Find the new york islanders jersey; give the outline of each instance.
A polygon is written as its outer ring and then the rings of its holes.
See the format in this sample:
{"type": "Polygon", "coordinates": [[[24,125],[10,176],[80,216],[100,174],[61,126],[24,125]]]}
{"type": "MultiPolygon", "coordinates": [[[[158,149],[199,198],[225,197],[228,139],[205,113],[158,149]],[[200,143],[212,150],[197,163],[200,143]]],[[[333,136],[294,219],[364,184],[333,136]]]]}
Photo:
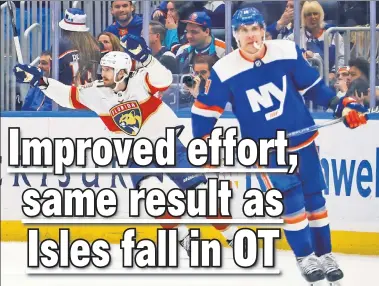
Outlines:
{"type": "Polygon", "coordinates": [[[96,81],[86,86],[77,87],[65,85],[53,79],[48,79],[48,88],[40,87],[45,94],[60,105],[64,107],[76,109],[88,109],[94,111],[101,119],[111,133],[123,133],[125,136],[133,138],[142,137],[149,138],[153,143],[157,138],[166,136],[166,128],[179,126],[179,120],[173,111],[159,99],[153,96],[156,92],[166,90],[172,82],[172,75],[170,71],[153,58],[148,67],[140,69],[133,74],[128,80],[127,89],[124,91],[116,92],[111,88],[105,87],[101,81],[96,81]]]}
{"type": "Polygon", "coordinates": [[[134,34],[132,35],[140,36],[142,32],[142,28],[143,24],[142,25],[143,20],[141,17],[135,14],[134,16],[133,14],[133,18],[131,21],[128,25],[124,27],[119,24],[121,23],[115,22],[113,23],[104,30],[107,32],[109,32],[121,39],[124,36],[129,33],[134,34]]]}
{"type": "Polygon", "coordinates": [[[59,41],[59,53],[60,51],[59,60],[59,81],[67,85],[70,85],[74,83],[74,80],[79,70],[79,52],[72,44],[68,39],[64,38],[59,41]]]}
{"type": "MultiPolygon", "coordinates": [[[[327,108],[335,93],[324,84],[317,71],[308,64],[303,57],[301,51],[292,41],[280,40],[265,41],[266,51],[262,59],[252,62],[245,58],[239,49],[234,51],[218,61],[212,68],[211,76],[206,86],[205,93],[199,95],[192,108],[192,125],[194,137],[200,138],[209,135],[217,120],[224,110],[226,104],[230,101],[234,113],[239,122],[242,138],[250,138],[257,140],[264,138],[275,138],[277,130],[295,131],[313,125],[314,121],[304,102],[304,98],[312,100],[316,103],[327,108]]],[[[289,145],[293,151],[310,144],[317,135],[317,131],[289,139],[289,145]]]]}

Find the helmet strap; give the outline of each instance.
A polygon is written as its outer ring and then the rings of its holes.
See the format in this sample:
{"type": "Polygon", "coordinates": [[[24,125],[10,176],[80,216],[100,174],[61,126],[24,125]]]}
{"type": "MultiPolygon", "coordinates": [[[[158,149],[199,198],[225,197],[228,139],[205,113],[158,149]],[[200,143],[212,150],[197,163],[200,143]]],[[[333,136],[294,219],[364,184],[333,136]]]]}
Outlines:
{"type": "Polygon", "coordinates": [[[124,75],[118,82],[117,79],[116,80],[118,73],[122,70],[115,70],[114,73],[114,78],[115,86],[113,90],[117,92],[119,88],[121,83],[125,81],[124,80],[128,77],[128,75],[126,72],[124,75]]]}

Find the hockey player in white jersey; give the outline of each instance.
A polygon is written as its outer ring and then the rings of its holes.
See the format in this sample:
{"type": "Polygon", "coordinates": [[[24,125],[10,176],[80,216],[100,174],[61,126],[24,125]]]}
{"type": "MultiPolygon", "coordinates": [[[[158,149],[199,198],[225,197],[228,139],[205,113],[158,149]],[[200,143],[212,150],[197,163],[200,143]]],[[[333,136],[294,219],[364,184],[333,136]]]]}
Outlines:
{"type": "MultiPolygon", "coordinates": [[[[121,42],[127,52],[110,52],[101,59],[102,73],[102,80],[94,82],[85,86],[78,87],[65,85],[53,79],[43,77],[41,71],[34,67],[26,65],[15,65],[14,72],[19,83],[28,83],[34,86],[38,86],[46,95],[64,107],[78,109],[88,109],[97,113],[110,132],[119,133],[132,138],[144,137],[154,142],[159,138],[166,137],[166,128],[181,126],[178,117],[164,102],[153,96],[158,91],[164,91],[169,87],[172,81],[172,73],[152,56],[143,38],[130,34],[122,38],[121,42]],[[132,59],[142,64],[143,68],[131,73],[132,59]]],[[[163,183],[162,169],[153,163],[146,168],[157,168],[157,174],[132,174],[131,177],[134,187],[145,188],[149,190],[153,188],[167,189],[163,183]]],[[[180,189],[184,190],[197,188],[206,189],[207,180],[203,174],[180,174],[166,174],[180,189]]],[[[176,142],[176,148],[177,168],[190,168],[194,167],[188,162],[186,145],[178,138],[176,142]]],[[[189,252],[189,239],[187,227],[170,224],[168,219],[168,225],[161,225],[165,228],[178,228],[180,244],[189,252]]],[[[231,245],[237,227],[233,226],[214,224],[216,228],[221,231],[231,245]]],[[[140,168],[131,159],[130,168],[140,168]]],[[[166,214],[163,218],[170,218],[166,214]]]]}
{"type": "MultiPolygon", "coordinates": [[[[265,25],[263,17],[259,11],[253,8],[245,8],[237,11],[232,18],[233,33],[239,48],[218,61],[212,68],[205,93],[198,96],[192,108],[192,127],[195,138],[206,138],[211,132],[227,103],[231,103],[233,112],[238,120],[242,138],[250,138],[256,141],[268,138],[275,138],[277,130],[296,131],[315,124],[312,117],[304,103],[304,99],[308,99],[321,106],[334,110],[335,117],[346,116],[344,122],[351,129],[366,123],[367,119],[362,113],[367,111],[352,98],[339,99],[331,89],[327,87],[315,69],[306,62],[301,51],[294,42],[283,40],[264,41],[265,25]]],[[[316,147],[314,141],[318,134],[316,131],[304,135],[290,138],[288,152],[298,153],[299,165],[296,174],[261,174],[258,179],[263,181],[267,189],[276,188],[283,192],[284,212],[282,216],[285,223],[283,227],[287,240],[294,253],[301,272],[308,282],[313,283],[326,279],[332,284],[343,278],[343,274],[332,254],[331,238],[325,199],[322,193],[326,186],[316,147]]],[[[276,153],[272,151],[267,168],[278,168],[276,153]]]]}

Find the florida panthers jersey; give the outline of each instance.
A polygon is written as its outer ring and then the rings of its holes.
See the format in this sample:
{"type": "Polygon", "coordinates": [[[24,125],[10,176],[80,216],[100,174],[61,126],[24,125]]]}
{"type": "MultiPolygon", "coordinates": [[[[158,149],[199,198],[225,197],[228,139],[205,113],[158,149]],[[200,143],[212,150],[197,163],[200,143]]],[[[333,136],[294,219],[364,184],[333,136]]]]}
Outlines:
{"type": "Polygon", "coordinates": [[[166,127],[175,127],[179,125],[179,120],[173,111],[159,99],[153,96],[154,93],[166,90],[170,85],[172,81],[172,75],[170,71],[153,58],[148,67],[138,70],[129,77],[126,91],[115,92],[112,88],[107,87],[99,80],[85,86],[78,87],[65,85],[53,79],[48,79],[48,88],[41,87],[41,90],[49,97],[64,107],[76,109],[88,109],[96,112],[111,133],[121,133],[128,137],[134,138],[139,137],[149,138],[153,142],[160,137],[165,137],[166,127]]]}
{"type": "MultiPolygon", "coordinates": [[[[313,118],[304,103],[304,98],[312,100],[316,103],[327,108],[335,93],[326,86],[316,70],[309,65],[303,57],[301,51],[294,42],[283,40],[265,41],[266,49],[265,55],[260,59],[252,62],[245,58],[239,49],[234,51],[218,61],[212,68],[211,75],[204,94],[199,95],[192,108],[192,129],[195,137],[204,137],[210,134],[218,118],[222,114],[226,104],[230,101],[234,113],[240,124],[240,131],[243,138],[251,138],[255,140],[263,138],[275,138],[277,130],[295,131],[310,126],[314,124],[313,118]]],[[[289,142],[290,146],[294,150],[311,143],[317,135],[317,131],[301,136],[292,138],[289,142]]]]}

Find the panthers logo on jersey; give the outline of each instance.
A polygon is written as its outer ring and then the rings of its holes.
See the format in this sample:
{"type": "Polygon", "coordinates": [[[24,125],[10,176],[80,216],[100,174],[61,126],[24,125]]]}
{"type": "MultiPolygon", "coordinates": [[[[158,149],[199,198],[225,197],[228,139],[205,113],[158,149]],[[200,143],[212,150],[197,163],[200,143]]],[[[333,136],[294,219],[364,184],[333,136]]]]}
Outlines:
{"type": "Polygon", "coordinates": [[[112,118],[115,123],[122,131],[131,136],[136,136],[139,132],[142,126],[142,119],[141,110],[139,105],[137,101],[127,101],[129,102],[124,102],[117,105],[110,109],[110,114],[112,118]]]}

